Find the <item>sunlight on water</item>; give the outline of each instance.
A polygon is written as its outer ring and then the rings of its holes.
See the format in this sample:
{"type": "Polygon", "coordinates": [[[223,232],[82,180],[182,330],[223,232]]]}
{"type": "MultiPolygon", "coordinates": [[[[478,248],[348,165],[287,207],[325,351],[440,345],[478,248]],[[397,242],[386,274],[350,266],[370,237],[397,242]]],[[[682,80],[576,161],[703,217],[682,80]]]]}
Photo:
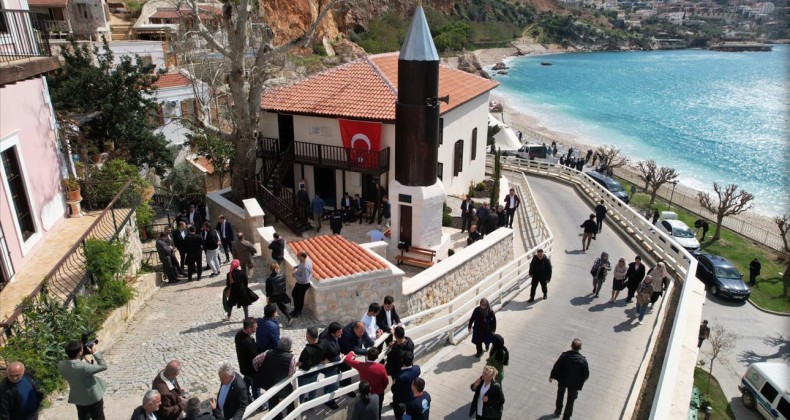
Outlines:
{"type": "Polygon", "coordinates": [[[681,183],[709,191],[714,180],[724,184],[735,183],[756,195],[756,210],[768,214],[790,213],[790,132],[789,126],[790,96],[788,81],[789,46],[775,46],[770,53],[728,53],[694,50],[620,53],[580,53],[512,58],[509,62],[509,75],[495,77],[501,84],[496,92],[507,97],[508,104],[522,112],[537,118],[549,129],[578,136],[592,144],[615,144],[631,157],[638,159],[655,159],[659,164],[675,167],[681,175],[681,183]],[[539,66],[540,61],[552,61],[553,66],[539,66]]]}

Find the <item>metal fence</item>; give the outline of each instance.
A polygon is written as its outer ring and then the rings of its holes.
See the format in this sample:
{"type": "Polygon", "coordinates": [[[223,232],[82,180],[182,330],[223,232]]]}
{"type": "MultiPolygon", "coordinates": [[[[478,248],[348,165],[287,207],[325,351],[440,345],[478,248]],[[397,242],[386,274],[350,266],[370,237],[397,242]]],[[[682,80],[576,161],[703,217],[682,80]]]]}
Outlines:
{"type": "MultiPolygon", "coordinates": [[[[105,240],[109,242],[115,241],[124,227],[128,224],[136,208],[141,203],[141,196],[129,180],[124,183],[115,180],[110,182],[98,183],[99,187],[114,185],[116,189],[121,185],[120,189],[83,235],[78,238],[70,249],[53,267],[41,283],[28,295],[28,299],[33,303],[43,294],[59,301],[65,306],[69,305],[91,279],[91,275],[88,271],[85,253],[85,244],[87,240],[92,239],[105,240]]],[[[0,335],[0,345],[4,345],[7,337],[14,334],[14,330],[21,327],[24,323],[22,315],[26,305],[20,305],[5,321],[0,324],[5,334],[0,335]]]]}
{"type": "Polygon", "coordinates": [[[33,57],[47,57],[51,56],[47,26],[46,22],[47,16],[43,14],[34,13],[28,10],[10,10],[0,9],[0,46],[0,62],[4,62],[33,57]]]}

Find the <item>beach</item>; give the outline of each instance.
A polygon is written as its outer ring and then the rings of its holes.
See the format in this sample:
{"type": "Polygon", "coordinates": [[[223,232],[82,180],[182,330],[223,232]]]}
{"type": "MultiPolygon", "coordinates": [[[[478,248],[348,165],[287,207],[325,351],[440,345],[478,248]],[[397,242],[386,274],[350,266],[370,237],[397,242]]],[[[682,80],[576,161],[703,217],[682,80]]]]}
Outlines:
{"type": "MultiPolygon", "coordinates": [[[[490,100],[499,102],[503,108],[503,112],[494,115],[515,131],[520,131],[528,138],[524,141],[550,145],[552,141],[556,141],[562,154],[571,147],[579,151],[583,157],[587,150],[594,150],[601,144],[581,136],[549,129],[541,119],[523,113],[518,110],[513,97],[499,94],[495,89],[490,96],[490,100]]],[[[484,69],[490,71],[492,66],[500,61],[506,63],[515,55],[533,55],[556,54],[564,52],[570,52],[554,48],[525,54],[522,49],[510,48],[499,48],[488,50],[476,50],[474,54],[484,69]]],[[[763,214],[751,210],[740,215],[731,217],[739,219],[764,229],[775,231],[774,216],[763,214]]],[[[685,197],[687,202],[694,202],[699,190],[680,182],[674,192],[674,198],[685,197]]],[[[635,178],[637,173],[635,167],[622,168],[629,173],[623,177],[631,179],[635,178]]],[[[626,155],[632,163],[646,159],[645,156],[626,155]]],[[[713,214],[704,214],[707,218],[712,219],[713,214]]]]}

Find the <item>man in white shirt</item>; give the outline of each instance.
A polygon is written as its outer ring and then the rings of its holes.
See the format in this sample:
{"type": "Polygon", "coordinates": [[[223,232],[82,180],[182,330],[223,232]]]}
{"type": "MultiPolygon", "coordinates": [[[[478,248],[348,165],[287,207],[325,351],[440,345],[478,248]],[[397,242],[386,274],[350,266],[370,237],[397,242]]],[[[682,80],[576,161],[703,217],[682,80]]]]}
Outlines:
{"type": "Polygon", "coordinates": [[[382,332],[378,327],[376,317],[379,312],[381,308],[378,303],[370,303],[368,312],[363,316],[361,320],[365,325],[366,331],[368,335],[371,339],[375,339],[381,336],[382,332]]]}
{"type": "Polygon", "coordinates": [[[402,324],[398,314],[394,306],[394,297],[387,295],[384,299],[382,309],[377,316],[377,320],[378,328],[385,333],[389,333],[390,335],[386,340],[386,344],[389,345],[392,341],[393,328],[397,326],[402,326],[402,324]]]}
{"type": "Polygon", "coordinates": [[[367,235],[371,240],[371,242],[383,241],[387,239],[385,235],[382,231],[377,229],[373,229],[367,233],[367,235]]]}

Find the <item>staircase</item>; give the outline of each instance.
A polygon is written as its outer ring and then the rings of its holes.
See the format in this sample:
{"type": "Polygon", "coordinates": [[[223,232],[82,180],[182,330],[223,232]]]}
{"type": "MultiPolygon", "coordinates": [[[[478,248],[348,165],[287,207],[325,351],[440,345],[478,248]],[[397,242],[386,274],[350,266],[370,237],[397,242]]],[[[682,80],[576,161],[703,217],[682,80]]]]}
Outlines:
{"type": "Polygon", "coordinates": [[[131,29],[133,25],[132,23],[113,23],[111,26],[111,41],[119,41],[130,40],[131,29]]]}
{"type": "Polygon", "coordinates": [[[292,190],[282,185],[282,181],[288,174],[293,166],[294,158],[293,143],[278,156],[275,164],[271,166],[266,173],[261,172],[258,177],[247,179],[246,184],[247,194],[255,197],[263,207],[298,235],[313,229],[307,219],[308,206],[300,203],[292,190]]]}

